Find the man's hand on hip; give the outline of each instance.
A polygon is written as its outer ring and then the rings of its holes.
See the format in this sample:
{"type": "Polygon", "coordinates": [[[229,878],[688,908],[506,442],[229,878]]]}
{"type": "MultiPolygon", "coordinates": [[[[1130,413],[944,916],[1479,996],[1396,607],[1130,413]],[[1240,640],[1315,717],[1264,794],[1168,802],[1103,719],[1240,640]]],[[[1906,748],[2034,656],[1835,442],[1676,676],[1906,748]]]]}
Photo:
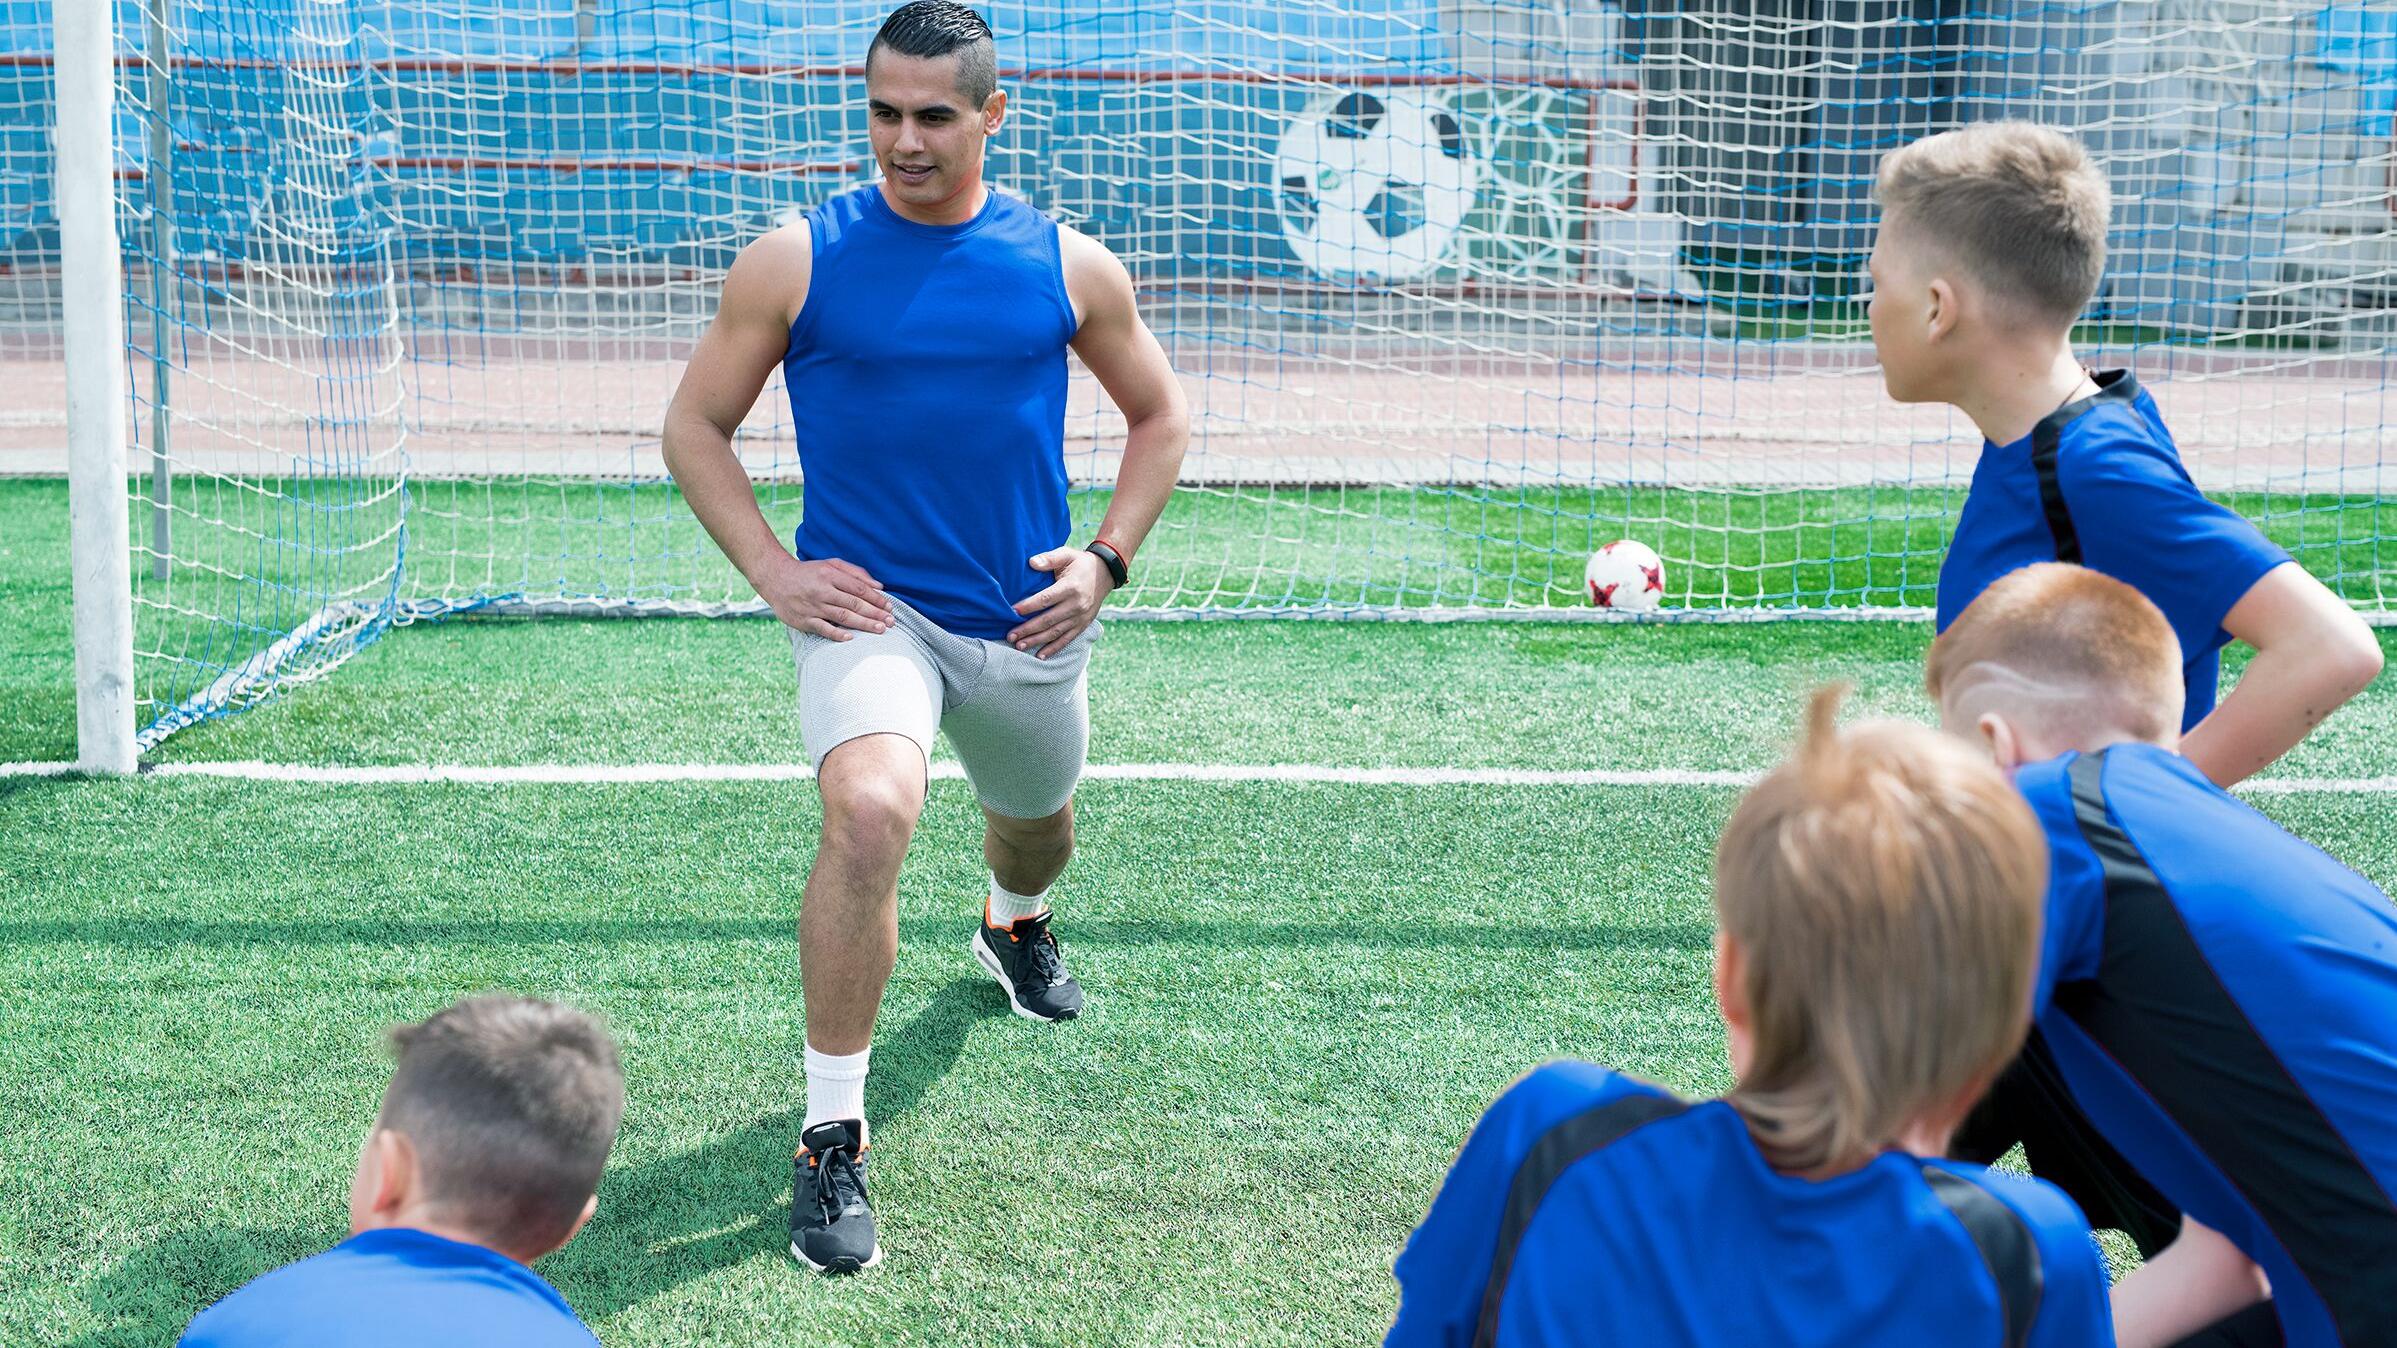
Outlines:
{"type": "Polygon", "coordinates": [[[1113,584],[1107,565],[1093,553],[1070,546],[1041,553],[1028,560],[1032,568],[1056,576],[1054,583],[1013,606],[1026,620],[1008,634],[1008,644],[1044,659],[1079,636],[1093,622],[1113,584]]]}
{"type": "Polygon", "coordinates": [[[888,597],[866,570],[839,559],[803,561],[783,552],[761,566],[761,574],[749,576],[752,586],[786,626],[828,639],[846,642],[852,632],[881,633],[893,622],[888,597]]]}

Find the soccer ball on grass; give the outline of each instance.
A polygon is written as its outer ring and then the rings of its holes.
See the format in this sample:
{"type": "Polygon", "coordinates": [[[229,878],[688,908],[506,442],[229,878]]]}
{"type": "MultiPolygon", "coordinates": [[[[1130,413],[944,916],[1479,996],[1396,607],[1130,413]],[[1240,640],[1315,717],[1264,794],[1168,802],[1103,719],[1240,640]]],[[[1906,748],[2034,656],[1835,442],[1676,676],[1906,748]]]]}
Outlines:
{"type": "Polygon", "coordinates": [[[1664,565],[1657,553],[1642,543],[1626,539],[1609,543],[1592,554],[1585,568],[1585,584],[1591,603],[1597,607],[1621,611],[1644,612],[1656,610],[1664,600],[1664,565]]]}

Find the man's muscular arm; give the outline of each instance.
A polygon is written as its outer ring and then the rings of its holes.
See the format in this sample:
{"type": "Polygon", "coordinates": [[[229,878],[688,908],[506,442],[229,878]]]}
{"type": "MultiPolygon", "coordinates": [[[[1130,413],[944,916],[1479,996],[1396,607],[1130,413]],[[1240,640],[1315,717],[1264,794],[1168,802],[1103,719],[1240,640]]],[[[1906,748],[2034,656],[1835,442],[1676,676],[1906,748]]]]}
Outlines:
{"type": "MultiPolygon", "coordinates": [[[[1184,394],[1159,343],[1139,316],[1130,279],[1122,265],[1102,244],[1061,226],[1060,241],[1068,293],[1081,317],[1072,347],[1128,421],[1128,433],[1117,485],[1098,534],[1129,560],[1155,524],[1173,490],[1188,441],[1189,419],[1184,394]]],[[[1103,562],[1076,543],[1031,558],[1032,567],[1057,575],[1056,582],[1015,607],[1027,619],[1008,635],[1012,645],[1045,655],[1079,635],[1095,617],[1113,582],[1103,562]]]]}
{"type": "Polygon", "coordinates": [[[744,248],[727,275],[717,313],[693,352],[664,419],[663,460],[695,514],[713,539],[785,625],[831,639],[848,640],[848,630],[880,632],[891,622],[888,601],[875,580],[860,568],[839,560],[800,562],[786,550],[759,509],[748,475],[733,450],[731,439],[786,351],[791,321],[808,288],[812,255],[809,231],[803,223],[774,231],[744,248]]]}

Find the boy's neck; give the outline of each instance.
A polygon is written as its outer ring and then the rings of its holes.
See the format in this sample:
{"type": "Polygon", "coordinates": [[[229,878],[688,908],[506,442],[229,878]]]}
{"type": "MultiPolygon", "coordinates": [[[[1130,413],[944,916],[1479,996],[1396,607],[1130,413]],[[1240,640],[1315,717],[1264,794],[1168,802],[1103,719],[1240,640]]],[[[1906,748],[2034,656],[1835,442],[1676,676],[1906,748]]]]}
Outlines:
{"type": "MultiPolygon", "coordinates": [[[[1899,1130],[1883,1151],[1897,1151],[1921,1158],[1940,1158],[1945,1156],[1952,1140],[1953,1126],[1918,1121],[1899,1130]]],[[[1808,1180],[1820,1182],[1851,1173],[1868,1165],[1883,1152],[1874,1152],[1806,1171],[1786,1172],[1808,1180]]]]}
{"type": "Polygon", "coordinates": [[[1893,1140],[1897,1148],[1919,1157],[1945,1157],[1951,1142],[1954,1129],[1952,1124],[1939,1124],[1924,1120],[1919,1120],[1902,1129],[1893,1140]]]}
{"type": "Polygon", "coordinates": [[[354,1227],[352,1235],[362,1234],[369,1230],[411,1230],[460,1244],[477,1246],[494,1251],[528,1266],[548,1251],[512,1248],[473,1229],[443,1220],[426,1207],[418,1206],[390,1215],[388,1219],[372,1219],[365,1225],[354,1227]]]}
{"type": "Polygon", "coordinates": [[[2095,391],[2095,385],[2075,358],[2068,343],[2059,339],[2052,347],[2025,353],[2018,359],[1981,363],[1968,378],[1969,386],[1960,391],[1953,404],[1970,417],[1990,443],[2005,446],[2028,435],[2041,420],[2068,403],[2095,391]]]}

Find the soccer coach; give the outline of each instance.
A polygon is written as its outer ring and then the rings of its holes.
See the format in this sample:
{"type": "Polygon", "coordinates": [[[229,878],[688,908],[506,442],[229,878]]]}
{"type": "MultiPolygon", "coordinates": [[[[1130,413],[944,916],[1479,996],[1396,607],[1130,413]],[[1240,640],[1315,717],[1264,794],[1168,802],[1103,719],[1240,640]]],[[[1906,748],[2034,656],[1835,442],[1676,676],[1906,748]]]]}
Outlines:
{"type": "Polygon", "coordinates": [[[1174,487],[1189,434],[1185,399],[1159,343],[1139,318],[1128,273],[1105,247],[983,183],[985,145],[1006,120],[990,28],[976,12],[947,0],[916,0],[892,12],[867,51],[869,133],[883,180],[837,197],[746,247],[727,275],[717,315],[695,350],[665,419],[664,458],[695,514],[793,636],[803,739],[817,774],[824,824],[799,915],[807,1104],[795,1166],[792,1253],[818,1271],[855,1271],[881,1257],[865,1183],[868,1136],[864,1097],[872,1031],[897,948],[897,877],[924,800],[934,733],[946,733],[985,811],[989,893],[969,948],[1023,1018],[1051,1022],[1079,1015],[1084,1001],[1049,930],[1047,892],[1073,852],[1072,797],[1088,749],[1086,667],[1103,598],[1120,585],[1174,487]],[[1129,423],[1118,483],[1095,539],[1073,544],[1062,446],[1070,347],[1129,423]],[[730,440],[776,365],[783,369],[805,484],[803,520],[788,552],[764,519],[730,440]]]}

